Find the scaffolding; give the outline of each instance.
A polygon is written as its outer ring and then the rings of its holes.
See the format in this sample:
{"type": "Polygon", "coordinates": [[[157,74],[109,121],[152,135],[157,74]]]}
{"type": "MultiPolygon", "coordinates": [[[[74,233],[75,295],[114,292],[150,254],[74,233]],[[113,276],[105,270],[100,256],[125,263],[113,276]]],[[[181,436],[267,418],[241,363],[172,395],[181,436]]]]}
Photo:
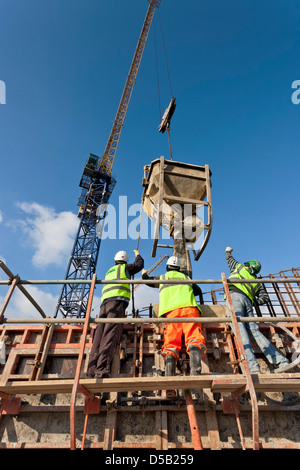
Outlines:
{"type": "MultiPolygon", "coordinates": [[[[270,279],[270,282],[265,284],[264,285],[269,297],[269,301],[266,305],[262,306],[255,305],[255,309],[257,316],[262,317],[260,316],[268,315],[273,317],[281,315],[286,317],[295,316],[295,315],[300,316],[300,284],[298,281],[300,268],[290,268],[292,269],[279,271],[278,273],[268,275],[263,277],[270,279]],[[283,281],[287,279],[291,279],[289,283],[283,281]]],[[[205,302],[215,304],[222,304],[224,301],[224,289],[220,288],[204,292],[205,302]]],[[[261,280],[261,276],[257,278],[261,280]]]]}
{"type": "MultiPolygon", "coordinates": [[[[287,448],[300,449],[300,433],[297,425],[300,409],[299,400],[293,401],[293,396],[298,397],[300,390],[300,374],[296,360],[294,369],[284,373],[251,374],[246,360],[237,322],[255,321],[279,348],[284,349],[286,355],[292,358],[299,344],[300,330],[298,289],[300,281],[298,270],[258,279],[262,284],[274,289],[275,284],[281,294],[284,289],[285,309],[279,315],[275,311],[248,318],[236,318],[225,274],[219,279],[201,279],[190,281],[166,280],[160,282],[170,284],[191,282],[204,285],[220,284],[228,299],[229,311],[222,302],[201,305],[203,316],[184,321],[201,322],[208,348],[207,357],[203,360],[201,376],[189,376],[187,356],[184,347],[175,377],[163,376],[163,360],[160,353],[163,340],[163,330],[166,319],[153,316],[155,309],[150,309],[147,317],[116,319],[90,318],[95,287],[100,284],[121,282],[97,280],[96,275],[89,281],[90,289],[86,318],[49,318],[28,294],[25,285],[63,284],[67,281],[22,280],[1,263],[9,277],[9,281],[0,281],[0,285],[10,285],[1,309],[0,340],[6,349],[5,360],[0,366],[1,428],[2,439],[0,448],[91,448],[108,450],[124,448],[138,448],[160,450],[175,449],[248,449],[287,448]],[[113,362],[111,378],[89,379],[85,376],[92,340],[91,333],[99,322],[124,322],[124,332],[113,362]],[[40,315],[37,319],[7,318],[3,315],[17,286],[35,306],[40,315]],[[28,415],[32,423],[37,413],[41,424],[42,415],[67,415],[69,429],[62,431],[62,427],[51,435],[51,426],[47,419],[47,429],[41,429],[28,433],[28,415]],[[260,426],[260,416],[288,416],[289,425],[295,424],[289,435],[285,427],[281,432],[277,419],[275,428],[264,435],[266,424],[260,426]],[[19,427],[24,421],[27,432],[18,428],[15,421],[15,440],[11,438],[9,419],[17,419],[19,427]],[[175,401],[168,400],[163,392],[171,387],[180,391],[175,401]],[[273,400],[273,394],[289,395],[291,402],[273,400]],[[173,426],[175,417],[178,422],[184,422],[180,430],[173,426]],[[63,403],[57,404],[58,397],[64,397],[63,403]],[[192,395],[196,389],[198,398],[192,395]]],[[[129,280],[133,284],[149,284],[153,281],[129,280]]],[[[182,319],[169,319],[168,322],[183,322],[182,319]]]]}

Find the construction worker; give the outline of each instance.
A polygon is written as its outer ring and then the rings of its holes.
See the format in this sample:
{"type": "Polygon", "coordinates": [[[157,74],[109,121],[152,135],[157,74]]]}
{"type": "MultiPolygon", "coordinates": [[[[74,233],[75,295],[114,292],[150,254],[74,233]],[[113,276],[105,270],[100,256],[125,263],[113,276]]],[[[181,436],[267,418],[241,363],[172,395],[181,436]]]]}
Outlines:
{"type": "MultiPolygon", "coordinates": [[[[254,316],[253,305],[264,305],[268,300],[268,295],[262,284],[258,283],[239,283],[238,279],[256,279],[257,275],[261,269],[261,264],[256,260],[251,260],[242,264],[236,261],[231,254],[233,250],[230,246],[225,249],[225,257],[230,270],[229,280],[228,285],[234,310],[237,317],[249,317],[254,316]]],[[[238,324],[249,368],[252,373],[260,373],[260,368],[252,348],[249,332],[254,339],[260,349],[264,354],[270,363],[279,368],[277,371],[282,367],[290,363],[269,341],[260,331],[256,322],[248,322],[244,323],[240,322],[238,324]]],[[[228,302],[227,303],[227,309],[229,309],[228,302]]]]}
{"type": "MultiPolygon", "coordinates": [[[[115,265],[108,270],[104,280],[109,280],[124,279],[124,284],[105,284],[102,290],[100,311],[99,318],[120,318],[125,317],[125,312],[130,300],[130,284],[126,284],[126,280],[143,269],[144,265],[144,261],[138,250],[134,250],[135,258],[133,265],[128,263],[128,254],[124,251],[120,251],[114,256],[115,265]]],[[[92,346],[88,365],[87,376],[90,378],[105,378],[109,376],[114,352],[116,347],[120,340],[123,329],[123,323],[99,323],[94,333],[92,346]]]]}
{"type": "MultiPolygon", "coordinates": [[[[205,358],[206,352],[205,339],[203,333],[201,323],[167,323],[164,332],[164,343],[162,351],[165,361],[165,376],[175,376],[176,362],[179,358],[182,342],[182,336],[184,333],[185,339],[186,350],[189,356],[190,368],[190,375],[201,375],[201,358],[205,358]]],[[[196,284],[162,284],[156,283],[148,286],[159,288],[159,317],[164,316],[168,318],[175,318],[200,317],[201,310],[197,303],[195,296],[202,295],[201,289],[196,284]]],[[[147,271],[143,270],[143,279],[167,280],[170,279],[191,279],[180,271],[180,264],[179,259],[175,256],[171,256],[168,260],[166,266],[167,271],[164,275],[155,277],[149,277],[147,271]]]]}

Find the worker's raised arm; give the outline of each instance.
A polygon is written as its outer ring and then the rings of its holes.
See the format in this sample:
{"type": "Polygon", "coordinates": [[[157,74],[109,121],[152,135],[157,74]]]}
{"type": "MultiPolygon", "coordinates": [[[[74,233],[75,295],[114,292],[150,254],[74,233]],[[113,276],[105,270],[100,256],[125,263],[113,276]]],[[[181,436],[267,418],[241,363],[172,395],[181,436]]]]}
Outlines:
{"type": "MultiPolygon", "coordinates": [[[[160,278],[159,276],[153,277],[148,276],[147,270],[144,270],[143,268],[142,275],[142,279],[147,280],[159,280],[160,278]]],[[[145,284],[148,286],[154,288],[159,288],[159,283],[155,284],[145,284]]]]}
{"type": "Polygon", "coordinates": [[[231,253],[232,253],[233,249],[230,247],[226,247],[225,254],[225,258],[229,267],[231,273],[232,272],[233,272],[238,264],[239,264],[234,258],[231,253]]]}
{"type": "Polygon", "coordinates": [[[134,250],[135,256],[135,258],[134,263],[126,264],[126,269],[128,272],[130,276],[132,276],[141,271],[144,267],[144,260],[140,254],[138,250],[134,250]]]}

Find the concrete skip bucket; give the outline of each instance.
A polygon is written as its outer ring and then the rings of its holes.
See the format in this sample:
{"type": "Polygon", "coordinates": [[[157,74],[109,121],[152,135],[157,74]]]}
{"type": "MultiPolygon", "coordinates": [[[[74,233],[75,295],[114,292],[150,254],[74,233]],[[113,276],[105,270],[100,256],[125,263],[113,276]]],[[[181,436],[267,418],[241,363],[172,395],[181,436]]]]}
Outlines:
{"type": "Polygon", "coordinates": [[[144,167],[144,176],[142,185],[144,189],[142,199],[144,211],[155,224],[152,257],[156,256],[157,247],[170,247],[170,245],[158,244],[161,227],[165,229],[173,239],[175,244],[176,240],[183,239],[187,249],[193,251],[195,261],[199,259],[208,242],[212,228],[211,175],[208,165],[200,166],[167,160],[162,156],[144,167]]]}

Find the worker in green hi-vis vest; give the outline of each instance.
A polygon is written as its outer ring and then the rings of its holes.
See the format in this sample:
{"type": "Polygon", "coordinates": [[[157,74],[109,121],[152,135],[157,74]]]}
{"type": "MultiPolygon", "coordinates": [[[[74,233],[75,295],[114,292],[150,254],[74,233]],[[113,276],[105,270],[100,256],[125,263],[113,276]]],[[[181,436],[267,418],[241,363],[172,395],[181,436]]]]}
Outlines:
{"type": "MultiPolygon", "coordinates": [[[[234,310],[237,317],[249,317],[254,316],[253,307],[255,304],[262,305],[268,301],[268,295],[264,286],[256,281],[252,283],[240,283],[239,280],[244,279],[251,279],[255,280],[261,269],[261,264],[256,260],[251,260],[242,264],[235,260],[231,254],[233,250],[230,246],[225,249],[225,257],[230,270],[230,274],[228,278],[228,285],[234,310]]],[[[268,360],[274,367],[278,367],[277,371],[289,363],[288,359],[283,356],[270,342],[259,329],[257,323],[253,322],[238,323],[238,324],[250,372],[255,373],[260,373],[260,367],[252,348],[250,336],[251,335],[260,349],[264,354],[268,360]]],[[[229,307],[227,303],[228,313],[229,315],[229,307]]]]}
{"type": "MultiPolygon", "coordinates": [[[[105,280],[122,280],[121,284],[104,284],[101,297],[100,318],[120,318],[125,317],[125,312],[131,298],[130,284],[126,284],[126,280],[128,280],[135,274],[142,270],[144,266],[144,261],[138,250],[134,250],[135,256],[134,264],[128,263],[128,254],[124,251],[120,251],[114,256],[115,265],[110,268],[106,273],[105,280]]],[[[109,377],[114,351],[121,338],[123,327],[123,323],[100,323],[94,332],[93,341],[89,361],[87,373],[87,378],[104,378],[109,377]]]]}

